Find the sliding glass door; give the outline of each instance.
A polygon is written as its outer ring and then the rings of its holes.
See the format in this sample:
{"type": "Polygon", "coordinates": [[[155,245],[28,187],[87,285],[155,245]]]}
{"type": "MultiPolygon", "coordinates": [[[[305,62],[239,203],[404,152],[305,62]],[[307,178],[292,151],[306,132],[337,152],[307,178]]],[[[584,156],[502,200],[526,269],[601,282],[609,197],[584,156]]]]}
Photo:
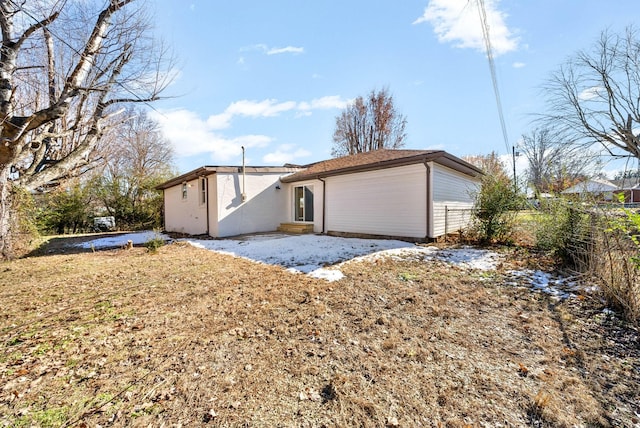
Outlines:
{"type": "Polygon", "coordinates": [[[294,188],[294,211],[295,209],[294,217],[295,221],[308,222],[313,222],[313,213],[314,209],[313,202],[313,186],[299,186],[294,188]]]}

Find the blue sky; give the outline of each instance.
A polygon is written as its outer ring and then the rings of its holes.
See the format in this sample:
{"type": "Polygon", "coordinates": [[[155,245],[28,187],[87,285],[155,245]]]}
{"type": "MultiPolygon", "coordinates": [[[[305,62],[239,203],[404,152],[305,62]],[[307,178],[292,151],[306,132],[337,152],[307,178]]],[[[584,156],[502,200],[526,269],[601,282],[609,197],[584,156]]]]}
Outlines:
{"type": "Polygon", "coordinates": [[[636,0],[484,0],[509,143],[503,138],[480,27],[477,0],[324,0],[320,1],[280,0],[267,1],[249,0],[157,0],[149,3],[154,9],[157,33],[174,49],[178,57],[178,77],[166,93],[173,97],[154,104],[151,115],[160,122],[164,133],[175,149],[178,171],[185,172],[203,165],[236,165],[241,163],[241,145],[246,147],[247,165],[305,164],[329,158],[336,117],[349,100],[386,86],[394,97],[396,107],[407,119],[407,149],[443,149],[457,156],[496,153],[506,156],[522,134],[531,130],[533,115],[545,109],[540,88],[553,70],[578,50],[590,48],[604,28],[617,31],[640,20],[640,3],[636,0]]]}

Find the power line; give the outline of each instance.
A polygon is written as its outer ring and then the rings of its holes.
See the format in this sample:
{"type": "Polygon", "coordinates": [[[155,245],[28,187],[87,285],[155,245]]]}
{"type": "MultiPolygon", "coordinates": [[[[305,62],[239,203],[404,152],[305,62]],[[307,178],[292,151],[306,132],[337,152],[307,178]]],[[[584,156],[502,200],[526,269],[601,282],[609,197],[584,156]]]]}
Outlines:
{"type": "Polygon", "coordinates": [[[484,0],[477,0],[481,26],[490,70],[497,106],[503,137],[507,153],[511,151],[511,147],[508,136],[503,111],[495,67],[493,56],[488,23],[485,7],[484,0]]]}

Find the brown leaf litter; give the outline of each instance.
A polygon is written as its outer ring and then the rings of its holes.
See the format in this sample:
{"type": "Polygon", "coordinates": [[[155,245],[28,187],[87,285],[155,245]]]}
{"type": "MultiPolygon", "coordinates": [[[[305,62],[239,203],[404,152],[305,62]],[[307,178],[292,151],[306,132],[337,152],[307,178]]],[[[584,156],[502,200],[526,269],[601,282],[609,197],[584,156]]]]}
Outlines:
{"type": "Polygon", "coordinates": [[[631,426],[639,424],[640,369],[637,331],[604,312],[592,297],[556,302],[525,288],[505,285],[501,272],[472,272],[438,262],[409,262],[381,260],[344,265],[345,278],[334,283],[291,274],[278,267],[264,265],[175,243],[151,255],[140,249],[33,257],[0,265],[0,426],[252,426],[372,426],[631,426]]]}

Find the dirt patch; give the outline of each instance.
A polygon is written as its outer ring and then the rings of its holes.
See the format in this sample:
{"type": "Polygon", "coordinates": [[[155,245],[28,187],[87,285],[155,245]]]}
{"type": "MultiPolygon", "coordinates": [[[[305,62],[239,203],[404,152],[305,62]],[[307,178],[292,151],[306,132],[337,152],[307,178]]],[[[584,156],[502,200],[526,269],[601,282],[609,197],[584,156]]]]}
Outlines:
{"type": "Polygon", "coordinates": [[[468,272],[440,262],[423,263],[381,260],[345,265],[343,281],[331,283],[285,272],[281,269],[174,243],[151,255],[141,248],[28,258],[0,265],[0,386],[0,426],[142,426],[211,424],[219,426],[633,426],[639,413],[640,369],[637,332],[607,314],[589,296],[558,303],[522,287],[506,286],[501,271],[529,263],[521,255],[511,254],[512,263],[495,272],[468,272]]]}

